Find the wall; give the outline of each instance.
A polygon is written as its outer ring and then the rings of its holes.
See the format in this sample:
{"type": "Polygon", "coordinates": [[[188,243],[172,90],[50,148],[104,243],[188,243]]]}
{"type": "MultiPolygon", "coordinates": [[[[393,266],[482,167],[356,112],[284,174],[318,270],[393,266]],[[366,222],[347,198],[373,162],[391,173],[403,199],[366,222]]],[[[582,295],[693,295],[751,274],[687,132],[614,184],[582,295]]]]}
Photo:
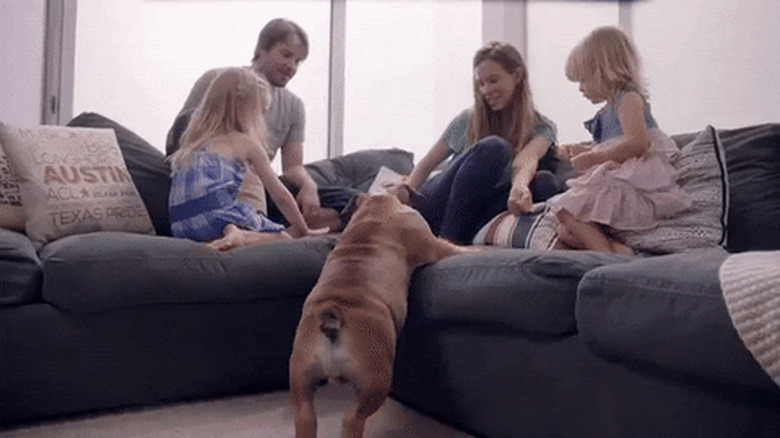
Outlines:
{"type": "Polygon", "coordinates": [[[45,0],[0,0],[0,59],[4,60],[0,64],[0,121],[20,125],[32,125],[39,124],[41,120],[41,108],[43,81],[45,12],[45,0]]]}

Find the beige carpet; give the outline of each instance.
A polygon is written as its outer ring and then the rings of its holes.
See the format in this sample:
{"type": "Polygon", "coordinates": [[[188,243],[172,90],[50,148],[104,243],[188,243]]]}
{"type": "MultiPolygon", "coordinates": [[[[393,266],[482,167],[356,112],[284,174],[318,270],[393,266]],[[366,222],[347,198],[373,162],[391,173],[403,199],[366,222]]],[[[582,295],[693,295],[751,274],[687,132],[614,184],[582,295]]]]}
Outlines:
{"type": "MultiPolygon", "coordinates": [[[[0,432],[4,438],[89,438],[93,437],[152,438],[185,437],[189,438],[216,437],[289,438],[294,436],[293,420],[286,391],[170,405],[154,408],[132,409],[93,416],[86,416],[54,422],[29,425],[0,432]]],[[[369,420],[365,438],[468,438],[472,436],[454,430],[414,411],[390,399],[383,408],[369,420]]],[[[353,393],[351,388],[344,385],[331,384],[318,390],[315,401],[320,438],[340,437],[340,427],[344,412],[353,405],[353,393]]]]}

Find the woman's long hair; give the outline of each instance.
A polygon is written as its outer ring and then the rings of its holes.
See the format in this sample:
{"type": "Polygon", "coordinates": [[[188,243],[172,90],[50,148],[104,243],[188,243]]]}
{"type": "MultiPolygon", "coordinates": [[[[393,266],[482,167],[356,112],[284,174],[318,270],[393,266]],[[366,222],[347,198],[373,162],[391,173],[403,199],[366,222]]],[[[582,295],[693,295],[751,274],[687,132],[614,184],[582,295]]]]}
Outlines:
{"type": "Polygon", "coordinates": [[[270,87],[267,81],[248,68],[232,67],[222,71],[211,81],[203,99],[193,114],[187,128],[181,138],[181,148],[169,158],[174,168],[187,164],[194,152],[203,148],[208,142],[216,137],[236,132],[244,133],[266,145],[266,130],[264,114],[271,101],[270,87]]]}
{"type": "Polygon", "coordinates": [[[627,35],[615,27],[607,26],[597,28],[590,33],[580,42],[574,48],[567,59],[565,72],[568,79],[574,82],[595,78],[600,85],[604,86],[614,94],[619,90],[634,91],[648,98],[643,82],[639,55],[635,47],[627,35]]]}
{"type": "Polygon", "coordinates": [[[506,139],[512,146],[516,154],[533,136],[533,127],[537,119],[537,114],[533,103],[526,66],[518,50],[508,43],[494,41],[489,43],[477,51],[473,59],[473,69],[484,61],[491,60],[499,64],[509,74],[519,73],[519,79],[509,106],[501,111],[494,111],[489,107],[480,93],[478,81],[475,76],[473,87],[475,103],[474,110],[469,119],[469,144],[473,144],[489,135],[497,135],[506,139]]]}

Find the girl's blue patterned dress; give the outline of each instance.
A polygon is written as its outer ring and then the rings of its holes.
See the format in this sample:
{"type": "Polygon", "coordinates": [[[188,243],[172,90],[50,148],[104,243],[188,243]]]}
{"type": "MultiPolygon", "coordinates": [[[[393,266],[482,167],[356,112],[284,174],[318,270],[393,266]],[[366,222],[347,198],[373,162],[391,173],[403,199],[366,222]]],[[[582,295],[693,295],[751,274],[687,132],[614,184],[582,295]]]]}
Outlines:
{"type": "Polygon", "coordinates": [[[255,211],[250,204],[236,201],[246,170],[244,163],[214,153],[198,152],[192,156],[191,162],[187,166],[172,172],[172,183],[169,199],[169,212],[172,234],[177,237],[206,242],[222,237],[224,227],[230,223],[242,228],[260,232],[279,232],[285,230],[284,226],[272,221],[265,216],[255,211]]]}

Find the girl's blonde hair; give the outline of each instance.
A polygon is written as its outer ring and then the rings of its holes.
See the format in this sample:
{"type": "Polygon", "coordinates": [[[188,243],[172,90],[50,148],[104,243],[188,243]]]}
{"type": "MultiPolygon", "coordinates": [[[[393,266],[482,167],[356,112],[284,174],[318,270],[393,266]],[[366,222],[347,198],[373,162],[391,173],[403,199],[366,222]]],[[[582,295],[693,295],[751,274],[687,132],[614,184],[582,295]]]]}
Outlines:
{"type": "Polygon", "coordinates": [[[641,74],[640,58],[634,45],[626,34],[616,27],[607,26],[595,29],[576,45],[568,57],[565,70],[566,77],[573,82],[580,82],[594,77],[599,85],[605,86],[614,93],[620,90],[634,91],[646,97],[647,95],[641,74]]]}
{"type": "Polygon", "coordinates": [[[187,128],[182,135],[179,150],[169,157],[173,166],[181,166],[187,163],[194,152],[201,149],[211,140],[220,136],[235,132],[244,133],[266,145],[266,128],[264,115],[271,102],[270,86],[266,80],[249,69],[240,67],[231,67],[223,70],[212,80],[203,99],[194,112],[187,128]]]}
{"type": "Polygon", "coordinates": [[[479,91],[479,83],[475,76],[473,87],[475,103],[474,110],[469,119],[469,144],[473,144],[485,137],[491,135],[497,135],[506,139],[512,146],[515,153],[533,137],[533,127],[537,119],[537,113],[534,106],[528,79],[528,72],[522,57],[516,48],[505,42],[492,41],[477,51],[473,59],[473,68],[476,69],[478,65],[487,60],[491,60],[497,63],[509,74],[517,73],[519,77],[510,105],[507,109],[499,111],[493,111],[487,104],[479,91]]]}

